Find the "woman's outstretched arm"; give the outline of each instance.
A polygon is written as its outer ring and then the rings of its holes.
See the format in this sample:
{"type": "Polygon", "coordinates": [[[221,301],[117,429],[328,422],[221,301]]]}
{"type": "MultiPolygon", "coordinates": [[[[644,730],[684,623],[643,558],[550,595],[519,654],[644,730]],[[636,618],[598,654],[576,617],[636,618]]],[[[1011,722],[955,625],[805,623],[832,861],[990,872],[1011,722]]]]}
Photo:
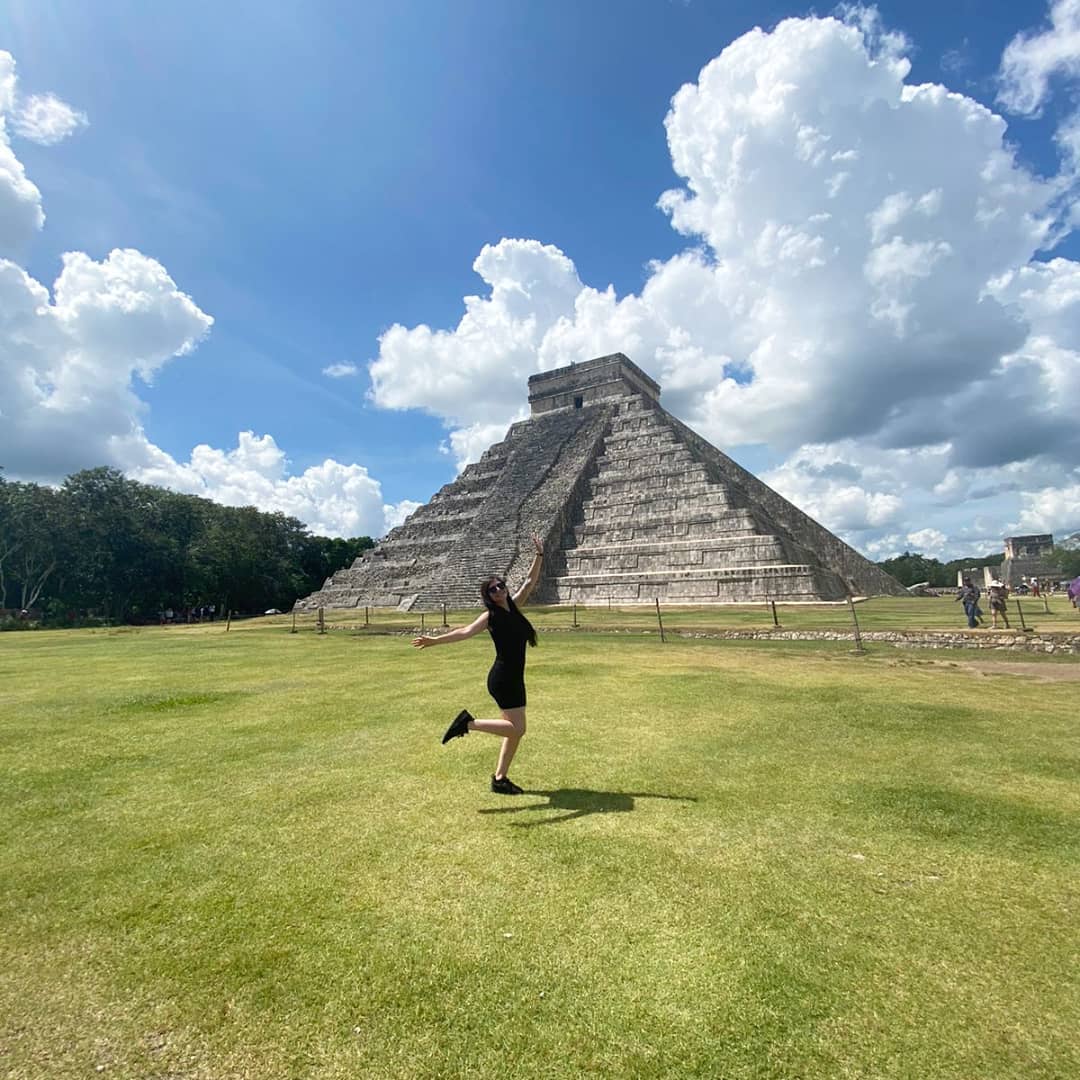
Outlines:
{"type": "Polygon", "coordinates": [[[486,629],[488,621],[488,613],[486,610],[468,626],[454,629],[442,635],[434,636],[423,636],[415,638],[412,643],[414,647],[422,649],[432,646],[453,643],[465,640],[486,629]]]}
{"type": "Polygon", "coordinates": [[[534,559],[525,583],[521,586],[513,596],[515,603],[522,604],[526,603],[539,580],[543,562],[544,548],[539,538],[534,534],[532,538],[535,549],[534,559]]]}

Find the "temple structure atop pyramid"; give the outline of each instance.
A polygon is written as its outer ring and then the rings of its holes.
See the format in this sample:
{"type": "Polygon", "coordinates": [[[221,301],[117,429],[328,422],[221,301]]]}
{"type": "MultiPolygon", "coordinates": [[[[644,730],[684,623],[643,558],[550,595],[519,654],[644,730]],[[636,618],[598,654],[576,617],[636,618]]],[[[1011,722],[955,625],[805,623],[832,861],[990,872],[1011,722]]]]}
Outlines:
{"type": "Polygon", "coordinates": [[[318,592],[296,603],[298,609],[394,606],[406,611],[479,606],[480,580],[497,572],[516,584],[526,576],[532,557],[531,534],[541,536],[546,548],[543,576],[532,599],[538,603],[695,604],[778,601],[838,601],[852,595],[908,595],[899,583],[661,408],[659,385],[621,353],[535,375],[529,379],[530,418],[512,425],[504,438],[348,568],[333,574],[318,592]]]}

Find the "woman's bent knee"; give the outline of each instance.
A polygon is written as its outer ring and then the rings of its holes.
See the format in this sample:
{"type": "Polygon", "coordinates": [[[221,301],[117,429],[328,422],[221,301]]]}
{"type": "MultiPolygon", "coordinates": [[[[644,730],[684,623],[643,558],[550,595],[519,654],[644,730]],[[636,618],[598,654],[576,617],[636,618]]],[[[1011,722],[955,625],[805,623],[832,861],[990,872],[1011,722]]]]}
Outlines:
{"type": "Polygon", "coordinates": [[[508,722],[512,724],[515,730],[515,736],[519,739],[525,735],[526,731],[526,719],[524,710],[515,709],[513,710],[503,710],[503,716],[508,722]]]}

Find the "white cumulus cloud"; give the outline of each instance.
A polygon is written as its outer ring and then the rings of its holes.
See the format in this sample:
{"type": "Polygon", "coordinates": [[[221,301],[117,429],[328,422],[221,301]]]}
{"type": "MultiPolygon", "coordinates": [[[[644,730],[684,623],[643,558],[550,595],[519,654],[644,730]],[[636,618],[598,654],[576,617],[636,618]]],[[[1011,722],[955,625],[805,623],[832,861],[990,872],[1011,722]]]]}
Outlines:
{"type": "MultiPolygon", "coordinates": [[[[208,333],[214,321],[174,281],[161,263],[133,249],[117,249],[99,261],[82,252],[68,252],[51,290],[30,276],[13,258],[23,252],[44,222],[40,191],[28,178],[9,141],[8,121],[16,133],[49,146],[86,123],[84,116],[49,93],[20,99],[14,59],[0,51],[0,461],[9,477],[50,483],[81,469],[109,464],[138,479],[234,505],[251,505],[296,516],[316,532],[334,535],[380,535],[415,508],[415,503],[384,504],[380,483],[362,466],[329,460],[290,476],[286,455],[271,436],[242,431],[233,450],[196,445],[187,462],[179,462],[151,442],[144,428],[149,413],[138,392],[139,382],[150,383],[163,366],[193,350],[208,333]]],[[[335,365],[326,372],[337,377],[356,373],[356,365],[335,365]]]]}
{"type": "Polygon", "coordinates": [[[136,479],[235,506],[253,505],[264,511],[279,511],[305,522],[316,534],[337,536],[382,535],[390,521],[401,515],[399,507],[383,504],[380,485],[362,465],[343,465],[330,458],[298,475],[289,475],[287,457],[271,435],[256,436],[252,431],[240,432],[236,448],[225,451],[203,444],[193,448],[189,461],[181,463],[149,443],[138,448],[147,463],[128,468],[128,473],[136,479]]]}
{"type": "Polygon", "coordinates": [[[504,239],[497,244],[485,246],[472,267],[490,287],[489,297],[465,297],[465,313],[454,331],[434,330],[424,324],[410,329],[396,323],[380,337],[379,357],[370,366],[373,401],[386,409],[421,408],[461,426],[481,422],[505,424],[509,403],[519,401],[527,376],[536,370],[537,353],[546,332],[560,318],[573,315],[575,299],[583,288],[571,261],[558,248],[531,240],[504,239]]]}
{"type": "Polygon", "coordinates": [[[1006,47],[1001,63],[998,99],[1005,108],[1014,113],[1028,115],[1038,112],[1049,98],[1051,77],[1058,74],[1074,76],[1080,73],[1080,0],[1054,0],[1049,9],[1050,27],[1039,32],[1024,32],[1015,36],[1006,47]]]}
{"type": "Polygon", "coordinates": [[[14,153],[7,130],[7,119],[14,107],[17,83],[15,60],[9,53],[0,49],[0,256],[17,256],[25,251],[31,239],[43,225],[45,220],[40,191],[27,177],[23,166],[14,153]]]}
{"type": "MultiPolygon", "coordinates": [[[[681,183],[658,199],[688,248],[668,261],[654,263],[640,293],[623,296],[582,282],[568,254],[536,240],[506,239],[484,248],[474,266],[489,289],[469,298],[455,329],[395,326],[383,336],[371,369],[374,402],[389,408],[421,408],[444,419],[458,463],[476,458],[491,432],[522,413],[528,374],[622,350],[661,382],[666,406],[720,446],[766,444],[774,455],[791,455],[765,477],[824,523],[867,548],[891,532],[964,545],[983,533],[972,523],[940,528],[934,523],[953,510],[934,488],[950,475],[963,476],[965,490],[1001,485],[1000,470],[1019,465],[1026,476],[1059,471],[1078,454],[1076,427],[1068,418],[1076,398],[1076,264],[1066,259],[1037,261],[1070,227],[1062,217],[1063,178],[1037,177],[1018,160],[1003,119],[982,103],[937,84],[910,84],[905,37],[886,31],[873,9],[849,7],[844,18],[787,19],[770,31],[754,30],[733,42],[674,95],[665,123],[673,167],[681,183]],[[814,472],[829,452],[859,464],[857,479],[814,472]],[[998,422],[1007,401],[1009,422],[998,422]]],[[[1002,526],[1007,502],[1017,512],[1017,488],[985,496],[989,535],[1002,526]]]]}
{"type": "Polygon", "coordinates": [[[89,123],[86,114],[76,110],[52,94],[32,96],[20,102],[14,117],[13,127],[16,134],[42,145],[54,145],[89,123]]]}
{"type": "Polygon", "coordinates": [[[50,298],[49,291],[9,260],[0,260],[0,395],[0,459],[10,475],[51,482],[72,471],[101,464],[116,464],[127,452],[121,448],[143,440],[140,423],[145,408],[133,388],[134,375],[148,381],[171,358],[189,351],[206,334],[213,320],[176,286],[161,264],[133,250],[117,251],[98,263],[82,253],[67,253],[50,298]]]}
{"type": "Polygon", "coordinates": [[[1022,508],[1015,532],[1020,534],[1053,532],[1062,537],[1076,532],[1080,523],[1080,468],[1073,472],[1073,482],[1059,487],[1048,487],[1021,494],[1022,508]]]}
{"type": "Polygon", "coordinates": [[[912,550],[916,550],[931,555],[937,555],[944,549],[948,542],[948,536],[937,529],[931,528],[925,528],[908,534],[906,539],[912,550]]]}

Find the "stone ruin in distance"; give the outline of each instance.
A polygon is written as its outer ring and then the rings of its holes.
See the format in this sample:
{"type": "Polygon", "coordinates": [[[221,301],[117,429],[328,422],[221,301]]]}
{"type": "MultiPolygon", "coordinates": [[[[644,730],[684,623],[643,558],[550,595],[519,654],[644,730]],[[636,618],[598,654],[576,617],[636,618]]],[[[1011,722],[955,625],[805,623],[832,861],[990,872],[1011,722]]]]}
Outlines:
{"type": "Polygon", "coordinates": [[[515,585],[524,580],[532,561],[532,533],[542,538],[546,551],[543,574],[532,600],[543,604],[704,604],[777,601],[840,601],[851,595],[908,595],[903,586],[664,410],[659,403],[660,386],[621,353],[529,377],[530,418],[512,425],[505,436],[368,552],[327,580],[321,590],[296,603],[297,610],[375,606],[414,610],[479,606],[479,582],[491,574],[503,574],[515,585]]]}

